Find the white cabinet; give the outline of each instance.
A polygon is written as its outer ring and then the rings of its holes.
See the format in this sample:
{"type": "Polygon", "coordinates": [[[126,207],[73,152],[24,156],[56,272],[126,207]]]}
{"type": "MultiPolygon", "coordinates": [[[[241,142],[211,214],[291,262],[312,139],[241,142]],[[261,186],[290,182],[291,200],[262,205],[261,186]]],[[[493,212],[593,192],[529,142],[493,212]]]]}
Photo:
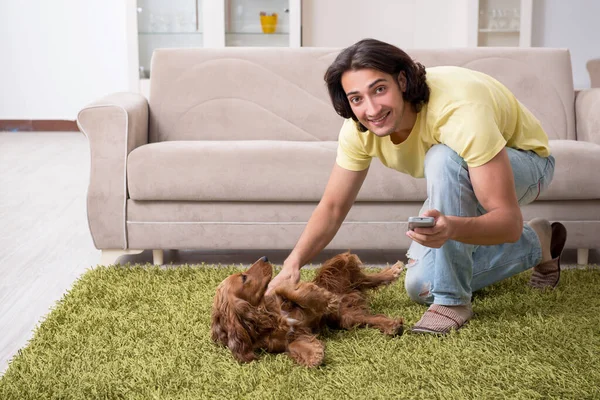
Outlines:
{"type": "Polygon", "coordinates": [[[224,47],[228,46],[267,47],[301,47],[301,0],[168,0],[127,0],[127,32],[128,42],[130,90],[149,96],[149,79],[151,72],[151,57],[154,50],[158,48],[191,47],[224,47]]]}
{"type": "Polygon", "coordinates": [[[268,1],[246,0],[225,0],[225,46],[297,47],[301,47],[301,9],[300,0],[272,0],[268,1]]]}
{"type": "Polygon", "coordinates": [[[470,0],[469,7],[469,46],[490,46],[531,47],[532,25],[532,4],[533,0],[470,0]]]}

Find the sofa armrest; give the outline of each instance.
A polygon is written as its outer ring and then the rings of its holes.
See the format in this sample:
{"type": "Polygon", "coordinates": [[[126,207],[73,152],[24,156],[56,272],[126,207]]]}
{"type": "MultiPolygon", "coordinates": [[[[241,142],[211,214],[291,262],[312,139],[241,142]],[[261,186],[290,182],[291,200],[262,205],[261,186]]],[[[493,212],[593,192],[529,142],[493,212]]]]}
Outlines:
{"type": "Polygon", "coordinates": [[[115,93],[102,98],[86,106],[78,113],[77,122],[79,129],[89,139],[91,160],[90,171],[90,178],[87,195],[87,212],[90,231],[96,248],[101,249],[128,249],[126,226],[126,213],[127,189],[126,174],[127,156],[134,149],[148,142],[148,103],[144,96],[134,93],[115,93]]]}
{"type": "Polygon", "coordinates": [[[582,141],[592,142],[600,144],[600,88],[585,89],[577,93],[575,104],[576,118],[577,140],[582,141]]]}

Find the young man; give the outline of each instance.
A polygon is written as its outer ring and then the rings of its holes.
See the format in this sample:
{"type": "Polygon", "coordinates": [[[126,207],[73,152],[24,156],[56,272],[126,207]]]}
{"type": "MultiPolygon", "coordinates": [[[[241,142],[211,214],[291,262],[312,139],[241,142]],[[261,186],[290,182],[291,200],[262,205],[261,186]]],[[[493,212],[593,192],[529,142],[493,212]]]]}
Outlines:
{"type": "Polygon", "coordinates": [[[553,177],[555,160],[550,153],[548,139],[539,122],[514,96],[505,86],[485,74],[459,67],[436,67],[426,69],[395,46],[368,38],[343,50],[326,72],[325,79],[334,108],[346,120],[340,132],[337,159],[321,201],[315,210],[297,244],[285,262],[282,270],[270,284],[269,291],[287,280],[298,281],[300,268],[321,251],[334,237],[351,207],[367,174],[371,158],[378,157],[384,165],[417,178],[426,177],[428,197],[419,215],[435,217],[435,226],[406,232],[413,242],[409,250],[405,286],[411,300],[431,306],[412,330],[416,332],[443,334],[460,327],[472,317],[471,292],[534,267],[530,285],[540,288],[557,286],[560,271],[559,256],[566,240],[566,231],[563,225],[537,218],[524,226],[520,206],[534,201],[549,185],[553,177]]]}

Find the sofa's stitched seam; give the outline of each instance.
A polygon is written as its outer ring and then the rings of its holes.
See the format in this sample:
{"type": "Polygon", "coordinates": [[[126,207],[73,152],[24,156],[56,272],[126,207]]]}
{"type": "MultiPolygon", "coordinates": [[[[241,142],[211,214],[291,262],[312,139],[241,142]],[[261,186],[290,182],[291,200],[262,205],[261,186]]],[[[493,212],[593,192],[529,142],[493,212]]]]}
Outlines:
{"type": "MultiPolygon", "coordinates": [[[[285,77],[268,69],[263,66],[252,61],[247,60],[242,58],[222,57],[223,58],[215,58],[201,62],[201,63],[193,65],[191,69],[194,69],[198,68],[204,64],[217,61],[230,60],[235,62],[244,61],[249,63],[276,76],[285,81],[296,87],[300,90],[304,92],[311,97],[315,99],[320,103],[330,106],[329,104],[302,87],[285,77]]],[[[165,99],[156,105],[160,108],[161,114],[161,120],[162,118],[162,112],[165,109],[159,106],[166,102],[169,95],[168,93],[164,95],[165,99]]],[[[186,69],[186,70],[182,72],[178,78],[174,80],[174,83],[178,82],[179,80],[183,78],[184,73],[187,73],[190,69],[186,69]]],[[[159,131],[155,132],[156,136],[159,136],[159,131]]]]}
{"type": "MultiPolygon", "coordinates": [[[[232,61],[236,63],[240,62],[246,62],[263,70],[278,77],[283,80],[288,82],[292,85],[296,87],[318,101],[318,102],[329,106],[329,103],[323,100],[307,90],[303,88],[296,83],[289,79],[269,69],[264,66],[252,61],[241,58],[224,57],[220,58],[215,58],[208,60],[202,62],[198,64],[195,64],[189,69],[182,71],[179,77],[172,82],[175,83],[180,80],[184,78],[183,75],[191,69],[197,69],[205,64],[220,61],[232,61]]],[[[166,102],[165,99],[162,103],[166,102]]]]}
{"type": "MultiPolygon", "coordinates": [[[[321,54],[318,58],[317,56],[317,60],[322,61],[320,62],[325,61],[322,59],[328,58],[332,55],[336,54],[336,55],[340,53],[342,51],[338,50],[334,50],[322,55],[321,54]]],[[[328,62],[327,67],[329,64],[328,62]]]]}
{"type": "MultiPolygon", "coordinates": [[[[227,58],[234,61],[238,61],[240,60],[245,61],[259,68],[264,70],[270,74],[272,74],[287,82],[291,85],[297,87],[301,91],[305,93],[314,99],[318,102],[330,108],[330,104],[326,101],[317,96],[309,91],[290,79],[281,75],[278,73],[265,67],[265,66],[252,61],[241,59],[231,58],[227,58]]],[[[219,60],[227,60],[224,57],[219,60]]]]}
{"type": "Polygon", "coordinates": [[[178,121],[175,126],[176,127],[180,123],[182,118],[194,109],[205,104],[218,100],[238,100],[250,103],[268,112],[284,121],[297,128],[304,133],[318,141],[322,141],[323,140],[313,135],[299,126],[293,123],[287,119],[277,114],[265,107],[261,105],[243,98],[231,97],[217,97],[195,104],[191,107],[178,116],[178,121]]]}

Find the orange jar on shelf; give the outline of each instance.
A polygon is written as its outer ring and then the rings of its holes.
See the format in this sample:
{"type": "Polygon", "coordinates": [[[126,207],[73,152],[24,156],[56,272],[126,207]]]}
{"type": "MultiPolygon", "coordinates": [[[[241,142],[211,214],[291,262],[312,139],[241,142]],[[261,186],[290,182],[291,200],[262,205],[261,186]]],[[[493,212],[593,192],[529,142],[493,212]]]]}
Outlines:
{"type": "Polygon", "coordinates": [[[276,30],[277,23],[277,19],[278,15],[275,13],[268,15],[265,13],[261,13],[260,16],[260,20],[261,24],[262,32],[268,34],[274,33],[276,30]]]}

